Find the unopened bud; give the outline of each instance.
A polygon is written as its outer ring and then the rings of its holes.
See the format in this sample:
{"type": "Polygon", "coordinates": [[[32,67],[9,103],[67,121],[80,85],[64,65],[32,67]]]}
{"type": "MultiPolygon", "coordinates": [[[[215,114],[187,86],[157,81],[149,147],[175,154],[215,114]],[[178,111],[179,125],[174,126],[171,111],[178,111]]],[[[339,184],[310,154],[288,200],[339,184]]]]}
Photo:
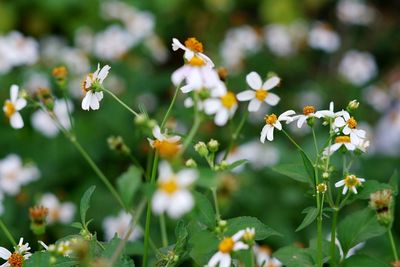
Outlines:
{"type": "Polygon", "coordinates": [[[194,147],[194,148],[197,153],[199,153],[200,156],[205,157],[207,156],[209,152],[205,143],[203,142],[198,142],[194,147]]]}
{"type": "Polygon", "coordinates": [[[352,112],[356,110],[359,106],[359,102],[357,100],[353,100],[349,102],[347,107],[346,109],[350,112],[352,112]]]}
{"type": "Polygon", "coordinates": [[[224,160],[222,161],[221,161],[219,165],[220,169],[221,170],[225,170],[229,167],[229,163],[224,160]]]}
{"type": "Polygon", "coordinates": [[[125,143],[122,137],[120,136],[112,136],[107,139],[107,143],[108,143],[110,149],[122,154],[123,155],[128,155],[131,153],[130,149],[125,143]]]}
{"type": "Polygon", "coordinates": [[[68,74],[68,72],[65,66],[58,66],[60,67],[53,68],[52,73],[53,76],[59,84],[64,85],[66,79],[68,74]]]}
{"type": "Polygon", "coordinates": [[[226,68],[222,67],[221,67],[217,69],[218,75],[220,79],[220,80],[225,81],[226,81],[226,80],[228,76],[228,70],[226,68]]]}
{"type": "Polygon", "coordinates": [[[321,183],[317,185],[316,188],[317,193],[322,193],[322,194],[326,192],[327,191],[327,187],[326,183],[321,183]]]}
{"type": "Polygon", "coordinates": [[[191,168],[193,168],[197,167],[197,164],[195,160],[191,158],[189,159],[185,162],[185,166],[191,168]]]}
{"type": "Polygon", "coordinates": [[[46,227],[46,218],[48,214],[48,209],[42,206],[35,206],[30,208],[29,209],[29,215],[31,222],[30,227],[32,231],[33,231],[35,235],[42,235],[45,233],[46,227]]]}
{"type": "Polygon", "coordinates": [[[207,144],[207,146],[209,150],[209,151],[213,152],[213,153],[218,151],[219,147],[219,142],[217,140],[211,139],[207,144]]]}
{"type": "Polygon", "coordinates": [[[330,175],[329,172],[323,172],[322,175],[323,179],[328,179],[330,175]]]}

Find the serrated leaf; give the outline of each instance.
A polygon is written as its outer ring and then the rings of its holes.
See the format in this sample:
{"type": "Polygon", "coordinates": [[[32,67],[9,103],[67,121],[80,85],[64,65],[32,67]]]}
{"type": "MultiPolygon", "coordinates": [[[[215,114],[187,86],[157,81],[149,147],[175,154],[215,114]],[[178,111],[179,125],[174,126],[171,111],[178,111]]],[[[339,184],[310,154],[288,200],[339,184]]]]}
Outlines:
{"type": "Polygon", "coordinates": [[[240,159],[242,160],[238,160],[234,162],[227,167],[227,170],[233,170],[235,168],[247,163],[249,161],[245,159],[240,159]]]}
{"type": "Polygon", "coordinates": [[[216,225],[216,217],[213,206],[206,196],[198,192],[194,192],[195,202],[196,200],[196,205],[194,211],[194,216],[195,216],[197,220],[205,225],[210,229],[215,227],[216,225]]]}
{"type": "Polygon", "coordinates": [[[96,188],[96,186],[91,186],[84,194],[81,200],[80,205],[80,209],[81,221],[84,226],[86,222],[86,213],[90,206],[90,200],[92,195],[96,188]]]}
{"type": "Polygon", "coordinates": [[[309,183],[309,179],[307,173],[305,172],[302,164],[281,164],[272,168],[272,170],[278,173],[288,177],[297,181],[305,183],[309,183]]]}
{"type": "Polygon", "coordinates": [[[299,150],[299,152],[302,158],[305,169],[309,177],[309,181],[311,184],[311,185],[315,186],[315,176],[314,167],[312,163],[308,157],[303,150],[299,150]]]}
{"type": "Polygon", "coordinates": [[[270,236],[275,235],[282,235],[263,223],[255,217],[243,216],[242,217],[238,217],[227,220],[227,228],[226,235],[231,236],[238,232],[238,231],[243,230],[247,228],[255,228],[255,240],[263,240],[270,236]]]}
{"type": "Polygon", "coordinates": [[[338,230],[338,238],[342,247],[344,255],[348,253],[349,249],[353,247],[359,243],[373,237],[379,236],[386,232],[386,228],[379,224],[376,218],[375,212],[369,208],[365,208],[364,210],[356,212],[352,214],[347,216],[339,225],[338,230]]]}
{"type": "Polygon", "coordinates": [[[309,207],[307,210],[306,215],[303,220],[301,224],[297,227],[296,232],[301,230],[303,229],[309,225],[316,219],[318,215],[318,211],[316,207],[309,207]]]}
{"type": "Polygon", "coordinates": [[[131,166],[130,168],[117,179],[117,188],[125,205],[129,207],[131,204],[135,194],[139,188],[141,183],[141,171],[135,166],[131,166]]]}
{"type": "Polygon", "coordinates": [[[285,266],[290,267],[314,267],[314,262],[312,257],[310,254],[310,249],[302,249],[297,247],[289,246],[288,247],[284,247],[280,249],[273,254],[273,256],[279,259],[285,266]]]}
{"type": "Polygon", "coordinates": [[[386,263],[380,260],[370,257],[371,256],[356,254],[358,255],[354,255],[344,260],[343,265],[345,267],[364,267],[368,266],[379,267],[388,267],[390,266],[386,263]]]}

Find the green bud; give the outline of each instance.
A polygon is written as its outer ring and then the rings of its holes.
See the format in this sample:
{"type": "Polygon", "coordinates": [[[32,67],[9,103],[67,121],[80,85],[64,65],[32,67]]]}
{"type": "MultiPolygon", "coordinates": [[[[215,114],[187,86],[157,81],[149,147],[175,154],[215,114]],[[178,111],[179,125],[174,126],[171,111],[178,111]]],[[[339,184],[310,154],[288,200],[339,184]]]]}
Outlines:
{"type": "Polygon", "coordinates": [[[112,136],[107,139],[107,143],[108,143],[110,149],[122,154],[123,155],[128,155],[131,153],[130,149],[124,142],[123,138],[120,136],[112,136]]]}
{"type": "Polygon", "coordinates": [[[347,109],[348,112],[354,112],[357,108],[358,110],[359,104],[359,102],[357,100],[353,100],[349,102],[346,109],[347,109]]]}
{"type": "Polygon", "coordinates": [[[224,159],[219,165],[220,169],[222,170],[226,170],[229,166],[229,165],[224,159]]]}
{"type": "Polygon", "coordinates": [[[209,150],[209,151],[213,152],[213,153],[218,151],[219,147],[219,145],[220,145],[218,141],[213,139],[209,139],[211,140],[207,143],[207,146],[209,150]]]}
{"type": "Polygon", "coordinates": [[[207,147],[205,143],[203,142],[198,142],[194,147],[195,151],[198,153],[199,153],[200,156],[204,157],[208,156],[209,152],[207,147]]]}
{"type": "Polygon", "coordinates": [[[193,168],[197,167],[197,164],[195,160],[191,158],[189,159],[185,162],[185,166],[191,168],[193,168]]]}

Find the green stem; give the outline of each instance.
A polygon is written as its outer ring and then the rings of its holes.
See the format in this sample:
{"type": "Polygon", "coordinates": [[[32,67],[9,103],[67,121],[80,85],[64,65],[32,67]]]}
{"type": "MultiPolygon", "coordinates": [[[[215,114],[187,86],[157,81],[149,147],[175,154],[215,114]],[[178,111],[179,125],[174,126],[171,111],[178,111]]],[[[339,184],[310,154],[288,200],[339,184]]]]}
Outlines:
{"type": "Polygon", "coordinates": [[[180,154],[183,154],[191,143],[194,137],[200,126],[201,122],[201,118],[199,114],[196,114],[194,120],[194,122],[190,131],[185,139],[184,143],[183,144],[182,151],[181,149],[180,154]]]}
{"type": "Polygon", "coordinates": [[[232,137],[227,149],[226,150],[223,159],[225,161],[228,156],[230,151],[231,151],[234,144],[239,136],[239,134],[243,127],[245,122],[247,119],[249,112],[247,108],[245,112],[246,113],[244,113],[238,126],[235,131],[232,135],[232,137]]]}
{"type": "Polygon", "coordinates": [[[180,85],[178,85],[175,90],[175,92],[173,98],[165,115],[160,127],[161,129],[161,131],[164,127],[166,123],[173,106],[174,106],[174,105],[176,101],[177,96],[180,89],[180,85]]]}
{"type": "Polygon", "coordinates": [[[335,240],[336,242],[336,228],[339,209],[334,209],[333,214],[331,230],[331,234],[330,253],[330,266],[335,266],[335,261],[336,245],[335,240]]]}
{"type": "MultiPolygon", "coordinates": [[[[147,267],[148,257],[148,251],[150,236],[150,232],[151,212],[151,201],[149,200],[147,205],[146,218],[145,228],[144,247],[144,251],[143,258],[142,267],[147,267]]],[[[150,184],[154,184],[155,182],[157,170],[158,162],[158,153],[156,153],[153,159],[152,169],[151,173],[150,184]]]]}
{"type": "Polygon", "coordinates": [[[316,136],[315,131],[313,127],[311,127],[312,131],[313,138],[314,142],[314,145],[316,153],[316,163],[318,160],[319,152],[316,136]]]}
{"type": "Polygon", "coordinates": [[[216,218],[218,222],[221,218],[220,212],[218,204],[217,193],[216,188],[212,187],[213,188],[210,188],[212,192],[214,203],[215,208],[216,212],[216,218]]]}
{"type": "Polygon", "coordinates": [[[322,216],[323,200],[324,196],[322,193],[322,204],[321,202],[319,194],[316,195],[317,203],[318,214],[317,221],[317,252],[316,261],[317,267],[322,267],[322,216]]]}
{"type": "Polygon", "coordinates": [[[138,160],[139,159],[137,159],[130,153],[129,152],[129,157],[136,166],[138,167],[145,177],[146,180],[149,180],[149,178],[146,171],[144,169],[138,160]]]}
{"type": "Polygon", "coordinates": [[[17,244],[14,238],[11,233],[8,229],[6,225],[4,223],[2,219],[0,219],[0,227],[10,242],[13,246],[16,246],[17,244]]]}
{"type": "Polygon", "coordinates": [[[398,261],[398,257],[397,250],[394,239],[392,233],[391,229],[388,229],[388,233],[391,246],[393,253],[393,254],[395,261],[398,261]]]}
{"type": "Polygon", "coordinates": [[[167,247],[169,242],[168,243],[168,238],[167,234],[165,218],[164,214],[161,214],[160,217],[160,225],[161,233],[162,243],[163,247],[167,247]]]}
{"type": "Polygon", "coordinates": [[[120,104],[135,116],[139,116],[139,114],[133,110],[121,100],[112,92],[109,90],[103,87],[102,90],[109,94],[111,96],[120,104]]]}

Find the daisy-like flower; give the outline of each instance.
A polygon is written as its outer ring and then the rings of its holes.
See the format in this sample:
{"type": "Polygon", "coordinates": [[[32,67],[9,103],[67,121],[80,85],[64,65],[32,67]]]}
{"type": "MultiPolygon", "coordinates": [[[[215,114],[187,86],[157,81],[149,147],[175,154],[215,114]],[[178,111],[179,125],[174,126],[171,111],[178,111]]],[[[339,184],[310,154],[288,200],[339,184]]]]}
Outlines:
{"type": "Polygon", "coordinates": [[[347,111],[343,111],[341,112],[340,113],[340,117],[337,117],[334,122],[334,126],[342,129],[343,134],[348,135],[350,135],[351,141],[355,144],[359,144],[362,140],[366,138],[366,131],[362,130],[356,128],[358,123],[357,122],[347,111]]]}
{"type": "Polygon", "coordinates": [[[308,105],[303,108],[303,113],[302,115],[298,115],[293,117],[293,120],[297,120],[297,127],[300,128],[301,128],[306,121],[311,118],[321,116],[320,112],[319,115],[317,112],[314,106],[308,105]],[[317,115],[318,114],[318,116],[317,115]]]}
{"type": "Polygon", "coordinates": [[[244,243],[240,240],[243,236],[245,234],[245,230],[241,230],[231,237],[226,237],[221,241],[220,242],[218,248],[218,252],[213,255],[209,261],[207,265],[207,267],[227,267],[231,266],[232,259],[231,257],[231,253],[235,251],[247,249],[250,247],[244,243]]]}
{"type": "Polygon", "coordinates": [[[161,133],[161,128],[157,125],[152,129],[153,136],[157,139],[153,140],[149,138],[148,139],[148,140],[152,148],[154,148],[158,152],[161,157],[167,158],[171,158],[175,156],[180,151],[181,147],[182,146],[180,142],[181,138],[180,136],[169,136],[168,137],[166,133],[161,133]]]}
{"type": "Polygon", "coordinates": [[[27,259],[32,255],[29,251],[30,250],[29,243],[27,243],[23,244],[23,238],[20,238],[19,242],[14,248],[14,252],[11,252],[7,249],[3,247],[0,247],[0,258],[1,258],[7,261],[1,265],[0,266],[1,267],[22,267],[23,263],[27,259]]]}
{"type": "Polygon", "coordinates": [[[159,168],[158,188],[152,199],[152,209],[155,214],[160,214],[166,212],[171,218],[175,219],[179,218],[192,209],[194,205],[194,199],[188,188],[198,178],[198,173],[192,169],[184,169],[175,174],[169,164],[165,161],[160,163],[159,168]]]}
{"type": "Polygon", "coordinates": [[[265,138],[266,139],[270,141],[273,141],[274,136],[273,136],[275,127],[277,130],[282,130],[282,126],[281,121],[286,121],[286,123],[290,123],[294,118],[289,116],[296,114],[293,110],[288,110],[277,117],[275,114],[266,115],[265,118],[266,125],[263,128],[261,132],[260,140],[263,144],[265,142],[265,138]]]}
{"type": "Polygon", "coordinates": [[[324,156],[330,155],[339,149],[343,146],[349,151],[353,151],[357,148],[356,145],[351,140],[350,136],[345,136],[341,135],[343,136],[337,136],[335,139],[335,143],[325,149],[323,153],[324,156]]]}
{"type": "Polygon", "coordinates": [[[335,187],[339,187],[344,186],[342,193],[342,194],[346,194],[349,189],[355,194],[357,194],[358,193],[356,187],[360,186],[365,180],[364,178],[359,178],[354,175],[347,175],[345,178],[335,183],[335,187]]]}
{"type": "Polygon", "coordinates": [[[13,84],[10,89],[10,99],[6,100],[3,107],[3,112],[4,110],[5,115],[9,120],[11,125],[14,129],[18,129],[23,128],[24,124],[23,120],[19,112],[21,110],[27,105],[27,101],[23,98],[19,97],[19,88],[17,85],[13,84]]]}
{"type": "Polygon", "coordinates": [[[255,72],[250,72],[246,77],[247,83],[252,90],[247,90],[242,92],[237,95],[239,101],[250,101],[248,108],[248,112],[254,112],[258,111],[262,103],[266,103],[274,107],[280,100],[279,96],[268,91],[272,89],[277,86],[280,82],[280,78],[276,76],[270,78],[263,83],[259,74],[255,72]]]}
{"type": "Polygon", "coordinates": [[[255,245],[253,248],[256,259],[256,266],[259,267],[280,267],[284,266],[282,264],[277,258],[271,257],[272,252],[270,248],[266,246],[261,246],[255,245]]]}
{"type": "MultiPolygon", "coordinates": [[[[103,223],[103,227],[105,234],[106,241],[107,240],[111,240],[114,236],[116,233],[119,238],[124,238],[128,231],[132,220],[132,216],[124,211],[120,211],[120,212],[117,217],[109,216],[104,219],[103,223]]],[[[142,234],[142,230],[139,226],[135,226],[133,230],[128,238],[128,240],[132,240],[130,241],[137,240],[142,234]]]]}
{"type": "Polygon", "coordinates": [[[86,94],[82,101],[82,106],[81,104],[83,110],[91,110],[89,109],[95,110],[99,109],[100,105],[100,101],[101,101],[103,97],[103,93],[101,90],[101,86],[104,80],[107,76],[111,67],[107,65],[100,69],[100,64],[98,64],[97,70],[93,73],[88,74],[85,79],[82,83],[82,89],[86,94]]]}
{"type": "Polygon", "coordinates": [[[56,196],[50,193],[45,193],[42,197],[39,204],[47,208],[49,212],[47,218],[48,225],[56,222],[60,222],[64,224],[67,224],[72,222],[76,209],[75,205],[71,202],[61,203],[60,202],[56,196]]]}
{"type": "Polygon", "coordinates": [[[203,53],[203,44],[193,37],[186,39],[184,46],[178,39],[174,38],[173,37],[172,47],[173,51],[178,51],[176,50],[181,49],[185,51],[184,56],[185,60],[189,62],[193,60],[192,64],[193,63],[197,62],[201,62],[201,64],[205,63],[211,66],[212,67],[214,67],[214,65],[210,58],[204,54],[203,53]]]}
{"type": "Polygon", "coordinates": [[[70,257],[73,253],[72,245],[76,244],[78,241],[79,240],[75,238],[71,238],[73,239],[60,241],[55,244],[46,245],[43,241],[38,241],[39,244],[46,250],[50,252],[58,254],[66,257],[70,257]]]}
{"type": "Polygon", "coordinates": [[[334,112],[334,102],[330,102],[329,108],[328,110],[324,110],[316,111],[315,113],[315,117],[320,118],[335,118],[337,115],[338,114],[334,112]]]}
{"type": "Polygon", "coordinates": [[[224,126],[230,118],[232,118],[238,106],[237,100],[235,94],[232,92],[227,90],[224,83],[220,82],[220,86],[215,90],[211,91],[211,98],[204,101],[204,110],[206,114],[211,115],[215,114],[214,121],[216,125],[220,126],[224,126]]]}

